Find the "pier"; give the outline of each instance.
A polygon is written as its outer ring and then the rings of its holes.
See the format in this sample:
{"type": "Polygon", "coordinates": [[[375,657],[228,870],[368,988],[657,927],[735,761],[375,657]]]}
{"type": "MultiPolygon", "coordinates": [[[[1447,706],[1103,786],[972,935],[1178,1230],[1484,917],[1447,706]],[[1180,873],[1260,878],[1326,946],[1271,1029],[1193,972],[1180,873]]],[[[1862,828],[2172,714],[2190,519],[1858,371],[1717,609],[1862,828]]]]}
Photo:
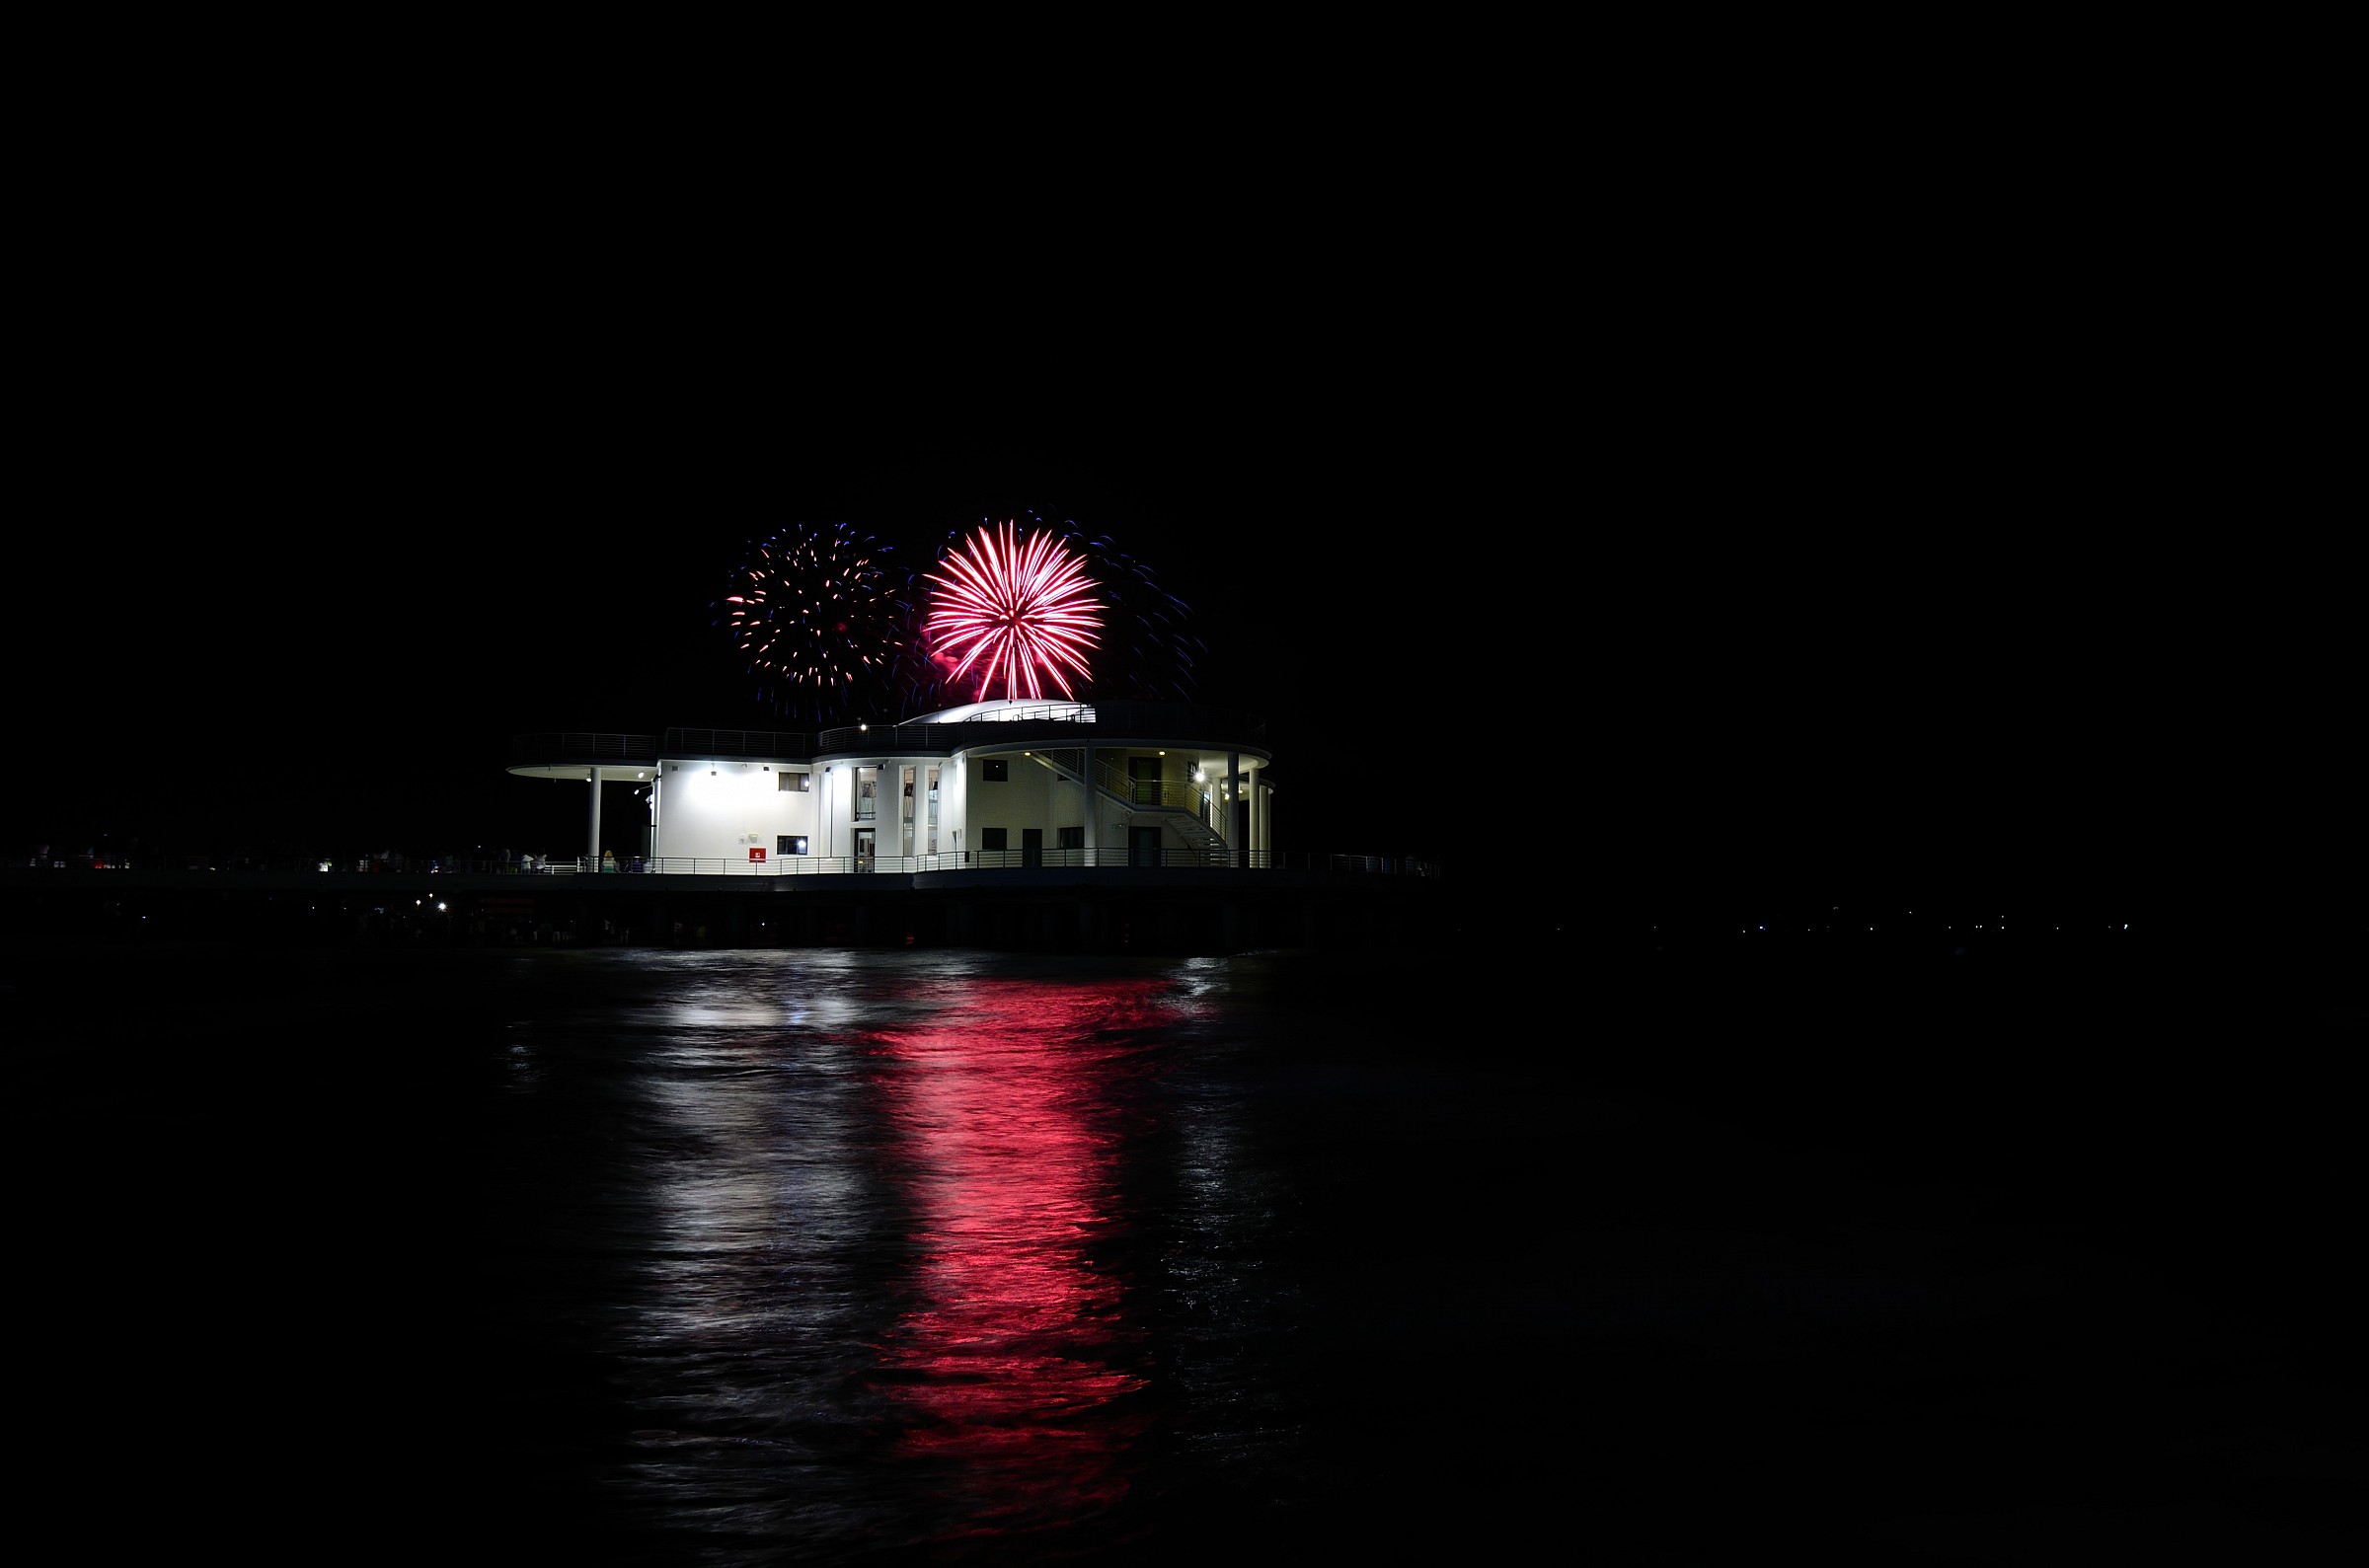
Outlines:
{"type": "Polygon", "coordinates": [[[1397,862],[1353,861],[1343,866],[1043,864],[755,875],[736,869],[533,872],[483,866],[276,870],[32,866],[0,868],[0,930],[16,941],[216,941],[550,946],[556,945],[967,947],[1063,952],[1219,954],[1267,948],[1419,944],[1449,935],[1449,901],[1440,877],[1397,862]]]}

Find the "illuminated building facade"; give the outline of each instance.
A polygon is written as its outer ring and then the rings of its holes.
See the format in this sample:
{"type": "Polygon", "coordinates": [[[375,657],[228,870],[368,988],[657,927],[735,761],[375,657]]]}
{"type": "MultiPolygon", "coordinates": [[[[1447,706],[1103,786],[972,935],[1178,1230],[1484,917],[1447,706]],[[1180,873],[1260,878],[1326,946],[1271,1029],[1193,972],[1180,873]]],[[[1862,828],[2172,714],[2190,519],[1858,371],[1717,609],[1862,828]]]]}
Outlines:
{"type": "Polygon", "coordinates": [[[519,737],[509,770],[512,774],[630,786],[634,810],[602,818],[602,787],[589,790],[587,862],[603,869],[779,874],[1085,866],[1267,865],[1272,863],[1270,757],[1261,725],[1197,705],[999,700],[968,704],[904,722],[802,733],[672,729],[659,736],[563,734],[519,737]]]}

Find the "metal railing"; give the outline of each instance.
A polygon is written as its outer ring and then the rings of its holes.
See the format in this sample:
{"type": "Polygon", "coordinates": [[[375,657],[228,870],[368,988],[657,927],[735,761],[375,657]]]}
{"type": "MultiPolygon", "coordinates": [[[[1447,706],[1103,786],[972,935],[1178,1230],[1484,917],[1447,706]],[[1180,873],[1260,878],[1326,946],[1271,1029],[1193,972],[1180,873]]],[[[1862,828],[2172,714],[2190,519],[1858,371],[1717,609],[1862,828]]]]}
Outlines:
{"type": "Polygon", "coordinates": [[[1197,736],[1203,745],[1245,745],[1256,752],[1264,744],[1265,721],[1232,709],[1196,704],[1126,701],[1080,705],[1057,703],[1010,711],[992,719],[861,724],[816,731],[779,731],[669,727],[660,735],[634,732],[543,731],[512,736],[511,766],[602,763],[647,766],[661,756],[752,760],[809,761],[829,755],[935,755],[973,747],[1018,748],[1037,737],[1074,747],[1098,734],[1111,739],[1197,736]]]}
{"type": "Polygon", "coordinates": [[[659,754],[657,736],[624,732],[540,732],[514,736],[511,743],[512,765],[573,763],[653,764],[659,754]]]}
{"type": "Polygon", "coordinates": [[[1436,877],[1441,867],[1419,858],[1231,850],[1216,848],[986,850],[912,856],[771,856],[760,861],[725,857],[627,857],[612,860],[581,857],[544,857],[509,859],[428,856],[393,856],[244,864],[182,857],[140,857],[133,860],[112,860],[81,856],[40,858],[31,861],[32,868],[56,871],[124,870],[208,873],[241,871],[549,876],[609,875],[720,875],[766,877],[986,870],[1155,868],[1284,870],[1436,877]]]}
{"type": "Polygon", "coordinates": [[[669,727],[664,733],[664,756],[711,758],[723,760],[788,759],[810,760],[816,749],[815,733],[669,727]]]}
{"type": "Polygon", "coordinates": [[[993,719],[855,725],[823,730],[814,737],[818,755],[929,755],[984,746],[993,749],[1018,748],[1039,737],[1066,746],[1092,742],[1093,734],[1109,737],[1195,736],[1207,744],[1244,743],[1256,751],[1263,744],[1265,721],[1231,709],[1204,705],[1123,701],[1077,705],[1061,703],[1007,712],[993,719]]]}
{"type": "Polygon", "coordinates": [[[1258,750],[1265,733],[1264,721],[1232,710],[1199,705],[1129,702],[1098,704],[1083,711],[1069,705],[1051,704],[991,719],[842,726],[817,732],[669,727],[660,735],[634,732],[543,731],[512,736],[511,765],[595,763],[648,765],[661,756],[809,761],[828,755],[935,755],[972,747],[1020,747],[1038,737],[1075,747],[1083,732],[1112,737],[1198,736],[1207,744],[1246,744],[1258,750]]]}
{"type": "Polygon", "coordinates": [[[917,856],[770,856],[762,860],[697,857],[647,857],[616,868],[620,873],[777,876],[882,873],[909,874],[945,871],[1025,869],[1168,868],[1285,869],[1425,876],[1439,875],[1438,865],[1415,858],[1310,854],[1170,847],[1154,851],[1126,848],[958,851],[917,856]]]}

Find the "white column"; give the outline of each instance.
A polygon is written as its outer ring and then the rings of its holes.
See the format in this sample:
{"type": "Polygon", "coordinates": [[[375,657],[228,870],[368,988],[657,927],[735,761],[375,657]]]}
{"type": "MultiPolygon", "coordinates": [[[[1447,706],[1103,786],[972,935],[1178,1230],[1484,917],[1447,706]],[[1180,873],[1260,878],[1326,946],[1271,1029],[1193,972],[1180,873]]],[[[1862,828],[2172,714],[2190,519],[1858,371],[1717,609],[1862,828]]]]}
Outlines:
{"type": "Polygon", "coordinates": [[[1090,745],[1084,747],[1082,782],[1084,785],[1084,845],[1088,866],[1095,864],[1098,840],[1099,799],[1096,777],[1096,748],[1090,745]]]}
{"type": "Polygon", "coordinates": [[[1243,807],[1243,776],[1239,752],[1228,752],[1229,798],[1226,804],[1223,833],[1227,843],[1237,854],[1237,865],[1248,866],[1251,862],[1245,852],[1249,849],[1251,819],[1247,809],[1243,807]]]}
{"type": "Polygon", "coordinates": [[[588,869],[597,871],[600,858],[600,831],[601,821],[599,770],[596,766],[587,771],[590,790],[588,861],[588,869]]]}

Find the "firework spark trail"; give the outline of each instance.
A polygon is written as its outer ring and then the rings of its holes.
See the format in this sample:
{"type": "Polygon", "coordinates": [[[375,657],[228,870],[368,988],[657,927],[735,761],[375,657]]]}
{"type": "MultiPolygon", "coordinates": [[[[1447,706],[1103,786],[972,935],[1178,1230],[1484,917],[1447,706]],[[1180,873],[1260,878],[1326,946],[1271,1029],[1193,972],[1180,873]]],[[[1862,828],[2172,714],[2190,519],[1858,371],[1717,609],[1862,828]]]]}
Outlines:
{"type": "Polygon", "coordinates": [[[884,564],[889,549],[843,524],[780,532],[761,542],[732,575],[733,591],[717,602],[720,619],[758,684],[758,696],[780,710],[823,720],[864,706],[893,670],[903,639],[903,587],[884,564]]]}
{"type": "Polygon", "coordinates": [[[956,684],[977,665],[975,698],[984,701],[1000,679],[1006,698],[1044,696],[1041,677],[1048,677],[1064,696],[1075,696],[1068,674],[1090,677],[1086,654],[1097,645],[1101,622],[1086,564],[1050,532],[1015,537],[1014,524],[1007,519],[1000,531],[982,531],[944,558],[943,571],[924,574],[938,586],[925,627],[938,655],[952,666],[947,680],[956,684]]]}
{"type": "Polygon", "coordinates": [[[1071,546],[1086,558],[1102,589],[1106,606],[1105,640],[1098,655],[1098,682],[1112,696],[1190,698],[1203,645],[1188,630],[1189,608],[1160,587],[1150,568],[1123,553],[1108,535],[1081,540],[1073,531],[1071,546]]]}

